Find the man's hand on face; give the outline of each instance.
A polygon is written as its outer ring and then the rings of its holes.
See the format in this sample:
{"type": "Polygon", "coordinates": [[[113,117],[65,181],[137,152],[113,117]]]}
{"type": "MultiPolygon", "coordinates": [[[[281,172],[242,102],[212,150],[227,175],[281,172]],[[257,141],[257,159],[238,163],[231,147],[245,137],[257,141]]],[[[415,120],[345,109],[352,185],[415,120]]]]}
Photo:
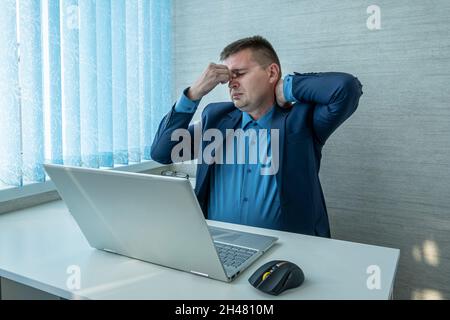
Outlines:
{"type": "Polygon", "coordinates": [[[196,82],[190,88],[188,92],[188,98],[192,100],[198,100],[200,99],[214,89],[219,83],[224,84],[228,83],[232,76],[231,72],[226,65],[222,65],[218,64],[210,63],[207,68],[196,82]]]}

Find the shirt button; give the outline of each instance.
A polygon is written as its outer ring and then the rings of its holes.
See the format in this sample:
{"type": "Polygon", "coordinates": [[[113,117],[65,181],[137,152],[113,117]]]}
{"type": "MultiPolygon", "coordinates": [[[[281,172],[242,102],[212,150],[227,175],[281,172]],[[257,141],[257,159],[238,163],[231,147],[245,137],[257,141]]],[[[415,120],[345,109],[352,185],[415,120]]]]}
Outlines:
{"type": "Polygon", "coordinates": [[[252,170],[251,169],[247,169],[247,172],[250,173],[251,173],[252,170]]]}
{"type": "Polygon", "coordinates": [[[243,201],[246,202],[248,201],[248,198],[246,197],[244,197],[243,201]]]}

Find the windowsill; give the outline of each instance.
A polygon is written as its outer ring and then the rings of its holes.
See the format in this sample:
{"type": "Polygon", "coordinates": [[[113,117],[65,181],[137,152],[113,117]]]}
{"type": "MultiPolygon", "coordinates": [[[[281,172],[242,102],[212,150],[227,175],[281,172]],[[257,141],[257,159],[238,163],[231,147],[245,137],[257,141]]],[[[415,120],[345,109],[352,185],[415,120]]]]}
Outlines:
{"type": "MultiPolygon", "coordinates": [[[[26,185],[22,187],[12,188],[0,189],[0,214],[16,210],[59,199],[59,196],[53,182],[50,180],[42,183],[34,183],[26,185]]],[[[115,167],[115,168],[109,170],[114,170],[132,172],[145,172],[166,166],[151,160],[145,162],[115,167]]]]}

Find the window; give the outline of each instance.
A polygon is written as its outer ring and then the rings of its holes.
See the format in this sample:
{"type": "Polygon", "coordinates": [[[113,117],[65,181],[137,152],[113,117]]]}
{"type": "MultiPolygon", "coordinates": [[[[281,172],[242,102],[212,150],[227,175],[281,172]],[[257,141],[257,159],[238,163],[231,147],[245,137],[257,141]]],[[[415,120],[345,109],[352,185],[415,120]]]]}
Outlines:
{"type": "Polygon", "coordinates": [[[171,0],[2,0],[0,6],[0,188],[22,186],[27,183],[37,183],[46,181],[43,163],[52,163],[95,168],[107,168],[150,160],[150,147],[158,125],[172,101],[171,41],[171,0]]]}

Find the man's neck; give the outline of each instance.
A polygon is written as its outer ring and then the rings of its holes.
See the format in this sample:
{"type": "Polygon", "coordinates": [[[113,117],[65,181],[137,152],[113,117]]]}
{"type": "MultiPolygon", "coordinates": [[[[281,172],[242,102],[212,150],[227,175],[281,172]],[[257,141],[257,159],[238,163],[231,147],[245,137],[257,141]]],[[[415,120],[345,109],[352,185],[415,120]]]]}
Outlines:
{"type": "Polygon", "coordinates": [[[271,110],[275,103],[275,101],[271,102],[273,103],[267,103],[262,106],[251,112],[248,112],[252,119],[256,121],[263,117],[266,114],[271,110]]]}

